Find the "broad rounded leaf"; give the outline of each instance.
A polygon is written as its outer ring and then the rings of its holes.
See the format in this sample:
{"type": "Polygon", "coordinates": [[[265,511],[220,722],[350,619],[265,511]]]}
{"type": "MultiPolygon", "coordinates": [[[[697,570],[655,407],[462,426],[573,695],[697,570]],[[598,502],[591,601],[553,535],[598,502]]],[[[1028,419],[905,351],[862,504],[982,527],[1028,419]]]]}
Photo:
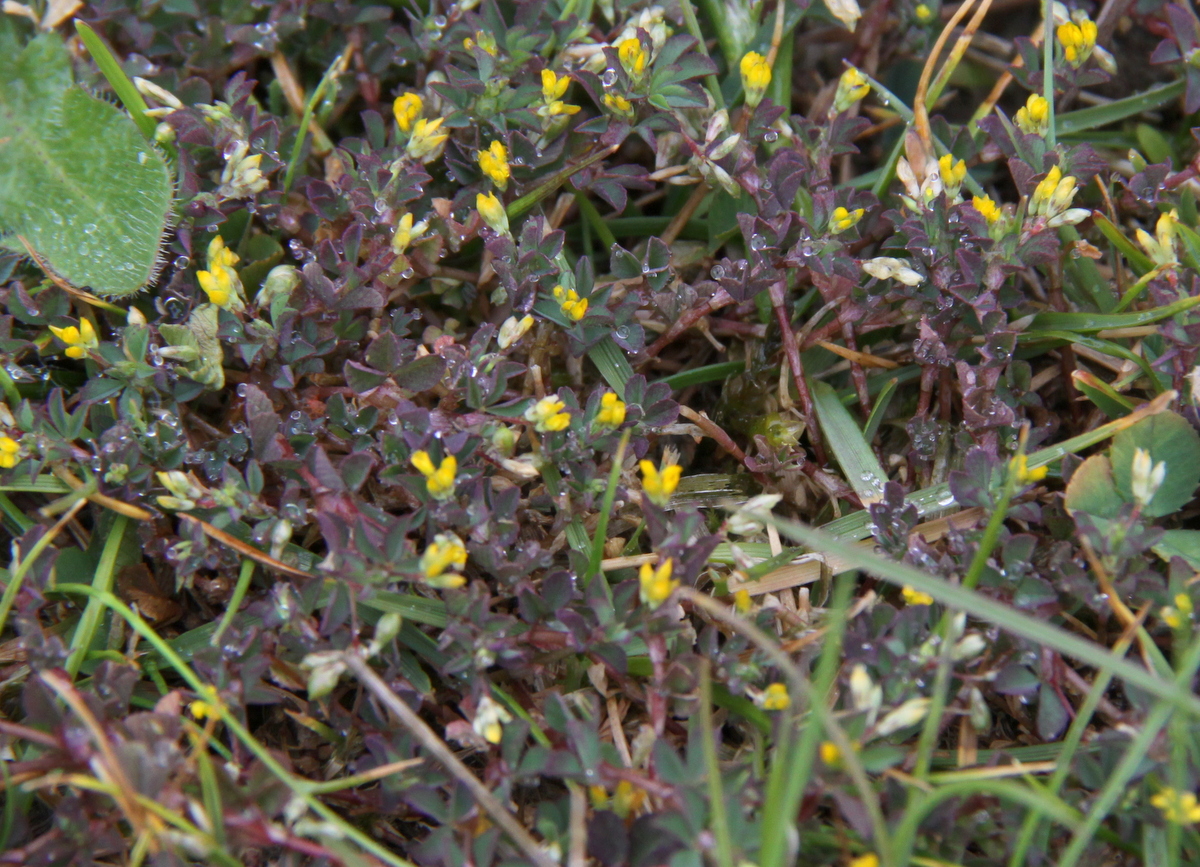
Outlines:
{"type": "Polygon", "coordinates": [[[1132,501],[1131,477],[1134,453],[1139,448],[1147,450],[1154,463],[1166,462],[1166,472],[1163,482],[1142,512],[1148,517],[1160,517],[1176,512],[1190,501],[1200,480],[1200,436],[1182,416],[1171,412],[1163,412],[1143,420],[1115,436],[1110,454],[1116,488],[1126,500],[1132,501]]]}

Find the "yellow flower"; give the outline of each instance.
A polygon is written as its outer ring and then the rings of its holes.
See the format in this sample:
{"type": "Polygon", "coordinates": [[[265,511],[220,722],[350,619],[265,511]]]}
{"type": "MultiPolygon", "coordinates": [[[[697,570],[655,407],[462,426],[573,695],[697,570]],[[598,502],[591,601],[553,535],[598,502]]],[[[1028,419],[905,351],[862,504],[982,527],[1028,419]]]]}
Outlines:
{"type": "Polygon", "coordinates": [[[681,583],[677,580],[672,580],[672,558],[667,558],[656,570],[648,563],[643,563],[639,572],[640,598],[643,604],[655,609],[661,605],[681,583]]]}
{"type": "Polygon", "coordinates": [[[444,143],[448,137],[448,133],[438,133],[444,121],[444,117],[431,120],[422,118],[416,121],[406,147],[406,152],[411,158],[427,162],[434,158],[438,150],[444,143]]]}
{"type": "Polygon", "coordinates": [[[854,858],[848,863],[847,867],[879,867],[879,857],[873,853],[868,854],[854,858]]]}
{"type": "Polygon", "coordinates": [[[226,246],[221,235],[215,235],[209,244],[206,253],[210,271],[219,268],[231,268],[240,261],[240,257],[233,251],[226,246]]]}
{"type": "Polygon", "coordinates": [[[681,476],[682,468],[675,464],[664,466],[660,472],[649,460],[642,460],[639,464],[643,479],[643,490],[645,494],[652,502],[661,507],[666,506],[677,487],[681,476]]]}
{"type": "Polygon", "coordinates": [[[616,94],[606,93],[603,99],[605,106],[615,113],[627,118],[632,118],[634,114],[632,103],[623,96],[616,94]]]}
{"type": "Polygon", "coordinates": [[[503,724],[512,720],[511,714],[488,695],[484,695],[478,706],[472,724],[473,730],[491,744],[499,744],[502,738],[503,724]]]}
{"type": "Polygon", "coordinates": [[[965,161],[960,159],[956,161],[952,154],[946,154],[939,158],[938,162],[939,172],[943,187],[948,198],[952,200],[956,198],[966,175],[966,166],[965,161]]]}
{"type": "Polygon", "coordinates": [[[14,439],[6,435],[0,437],[0,468],[7,469],[12,469],[20,462],[20,444],[14,439]]]}
{"type": "Polygon", "coordinates": [[[73,325],[62,328],[54,326],[49,326],[51,332],[68,346],[64,353],[70,358],[79,359],[85,357],[89,351],[98,347],[99,343],[93,326],[88,318],[82,318],[78,327],[73,325]]]}
{"type": "Polygon", "coordinates": [[[564,402],[554,396],[546,396],[527,409],[524,415],[527,420],[534,423],[536,430],[540,432],[555,432],[564,430],[570,425],[570,414],[566,412],[564,402]]]}
{"type": "Polygon", "coordinates": [[[477,44],[481,49],[491,56],[497,56],[498,50],[496,40],[492,34],[481,31],[475,31],[475,38],[468,37],[463,40],[463,46],[469,53],[477,44]]]}
{"type": "Polygon", "coordinates": [[[740,70],[746,105],[752,109],[760,103],[771,80],[772,71],[764,56],[752,51],[745,54],[740,63],[740,70]]]}
{"type": "Polygon", "coordinates": [[[1071,208],[1070,206],[1077,191],[1077,179],[1071,175],[1063,176],[1059,167],[1055,165],[1037,186],[1031,199],[1029,213],[1033,217],[1045,217],[1047,226],[1052,228],[1063,225],[1073,225],[1088,217],[1090,213],[1086,208],[1071,208]]]}
{"type": "Polygon", "coordinates": [[[1027,455],[1022,454],[1013,457],[1010,462],[1009,471],[1013,473],[1018,484],[1030,484],[1044,479],[1048,472],[1048,466],[1029,468],[1027,455]]]}
{"type": "Polygon", "coordinates": [[[1170,787],[1165,787],[1150,798],[1150,803],[1161,811],[1169,822],[1180,824],[1189,824],[1200,821],[1200,806],[1194,793],[1190,792],[1181,793],[1170,787]]]}
{"type": "Polygon", "coordinates": [[[1167,606],[1163,606],[1160,610],[1160,617],[1167,625],[1173,629],[1177,629],[1181,627],[1184,621],[1179,611],[1173,607],[1167,606]]]}
{"type": "Polygon", "coordinates": [[[635,789],[632,783],[623,779],[616,786],[612,799],[612,809],[620,818],[625,819],[633,812],[640,809],[646,798],[646,792],[640,788],[635,789]]]}
{"type": "Polygon", "coordinates": [[[1001,210],[997,204],[989,197],[985,196],[973,196],[972,203],[974,206],[985,219],[989,226],[993,225],[1001,218],[1002,214],[1001,210]]]}
{"type": "Polygon", "coordinates": [[[1155,233],[1153,237],[1143,229],[1136,229],[1136,236],[1138,240],[1157,267],[1166,268],[1179,265],[1175,247],[1176,227],[1178,223],[1178,211],[1173,208],[1170,212],[1161,214],[1157,220],[1155,233]]]}
{"type": "Polygon", "coordinates": [[[478,163],[483,173],[501,190],[506,189],[511,172],[507,157],[507,150],[503,143],[497,140],[492,142],[487,150],[477,152],[478,163]]]}
{"type": "Polygon", "coordinates": [[[791,703],[787,688],[785,684],[781,682],[776,682],[768,685],[763,694],[762,701],[762,706],[764,710],[773,711],[787,709],[791,703]]]}
{"type": "Polygon", "coordinates": [[[509,225],[506,210],[494,193],[478,193],[476,200],[476,208],[483,221],[494,231],[500,234],[509,234],[509,225]]]}
{"type": "Polygon", "coordinates": [[[434,467],[429,454],[422,449],[413,453],[410,459],[412,466],[418,470],[426,479],[426,488],[429,494],[436,499],[443,500],[451,498],[454,493],[457,468],[457,459],[452,455],[447,455],[438,467],[434,467]]]}
{"type": "Polygon", "coordinates": [[[606,392],[601,399],[600,408],[595,417],[594,422],[599,427],[617,428],[624,422],[626,414],[626,404],[613,392],[606,392]]]}
{"type": "Polygon", "coordinates": [[[925,593],[916,590],[912,587],[907,585],[902,588],[902,595],[907,605],[932,605],[934,601],[933,597],[925,593]]]}
{"type": "Polygon", "coordinates": [[[1031,94],[1025,105],[1017,111],[1014,119],[1018,127],[1023,133],[1043,136],[1047,134],[1049,126],[1049,103],[1043,96],[1036,94],[1031,94]]]}
{"type": "Polygon", "coordinates": [[[520,340],[534,324],[534,318],[527,314],[518,320],[515,316],[510,316],[501,326],[497,339],[499,348],[503,350],[520,340]]]}
{"type": "Polygon", "coordinates": [[[548,69],[542,69],[541,74],[543,101],[548,104],[562,99],[571,82],[570,78],[566,75],[560,76],[548,69]]]}
{"type": "Polygon", "coordinates": [[[423,109],[423,100],[419,94],[409,92],[402,94],[395,99],[393,105],[393,110],[396,122],[400,130],[405,133],[412,132],[414,124],[421,114],[423,109]]]}
{"type": "Polygon", "coordinates": [[[914,10],[918,22],[925,24],[929,23],[934,17],[934,11],[926,3],[919,3],[914,10]]]}
{"type": "Polygon", "coordinates": [[[751,610],[752,604],[752,599],[750,593],[745,588],[737,590],[734,594],[734,600],[735,610],[740,614],[746,614],[751,610]]]}
{"type": "Polygon", "coordinates": [[[846,111],[857,102],[865,97],[871,88],[865,75],[855,67],[849,67],[840,77],[834,101],[833,112],[838,113],[846,111]]]}
{"type": "Polygon", "coordinates": [[[216,688],[210,685],[205,685],[200,691],[201,697],[189,702],[188,709],[192,716],[200,721],[205,718],[220,719],[221,700],[216,688]]]}
{"type": "Polygon", "coordinates": [[[832,233],[839,234],[848,230],[857,224],[865,213],[865,209],[859,208],[850,211],[843,207],[839,206],[834,210],[830,220],[829,228],[832,233]]]}
{"type": "Polygon", "coordinates": [[[1059,25],[1056,30],[1056,34],[1066,60],[1074,68],[1078,68],[1083,65],[1090,56],[1095,46],[1098,33],[1097,24],[1085,17],[1078,21],[1072,21],[1059,25]]]}
{"type": "Polygon", "coordinates": [[[1194,612],[1194,607],[1191,598],[1183,593],[1175,595],[1174,601],[1177,608],[1182,612],[1189,616],[1194,612]]]}
{"type": "Polygon", "coordinates": [[[836,767],[840,765],[841,761],[841,750],[831,741],[823,741],[819,748],[819,752],[822,762],[831,767],[836,767]]]}
{"type": "Polygon", "coordinates": [[[222,267],[212,271],[197,271],[197,279],[201,287],[205,292],[210,302],[221,308],[228,309],[233,297],[233,287],[230,275],[230,269],[222,267]]]}
{"type": "Polygon", "coordinates": [[[392,240],[392,250],[398,255],[403,254],[414,239],[419,238],[428,228],[428,220],[423,220],[414,224],[414,216],[410,213],[406,213],[400,218],[392,240]]]}
{"type": "Polygon", "coordinates": [[[641,42],[637,37],[631,37],[622,41],[618,46],[618,56],[626,72],[633,78],[639,78],[644,74],[648,59],[648,55],[641,42]]]}
{"type": "Polygon", "coordinates": [[[574,289],[566,290],[559,284],[552,291],[553,297],[557,300],[564,315],[574,321],[580,321],[585,315],[589,305],[587,298],[582,300],[574,289]]]}
{"type": "Polygon", "coordinates": [[[422,554],[419,564],[424,580],[432,586],[449,589],[455,589],[463,585],[466,579],[455,572],[463,568],[467,561],[467,552],[462,542],[453,534],[438,534],[422,554]],[[446,575],[448,569],[453,571],[446,575]]]}

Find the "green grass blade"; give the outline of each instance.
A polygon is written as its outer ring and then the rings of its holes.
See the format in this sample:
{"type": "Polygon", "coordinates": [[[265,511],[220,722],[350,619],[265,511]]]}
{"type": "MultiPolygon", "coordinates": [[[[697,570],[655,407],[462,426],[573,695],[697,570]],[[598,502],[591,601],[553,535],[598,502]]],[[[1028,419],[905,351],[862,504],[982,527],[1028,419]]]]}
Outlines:
{"type": "Polygon", "coordinates": [[[1184,92],[1185,84],[1183,79],[1153,88],[1136,95],[1119,99],[1109,103],[1065,113],[1057,118],[1057,130],[1060,135],[1076,133],[1098,128],[1134,116],[1156,109],[1175,100],[1184,92]]]}
{"type": "Polygon", "coordinates": [[[1093,212],[1093,217],[1096,227],[1118,250],[1127,260],[1139,277],[1153,269],[1154,265],[1153,261],[1127,238],[1122,231],[1105,216],[1097,212],[1093,212]]]}
{"type": "Polygon", "coordinates": [[[70,646],[71,652],[65,667],[72,681],[76,678],[85,659],[105,608],[101,595],[110,593],[114,582],[116,561],[130,519],[122,515],[116,515],[109,533],[104,543],[91,586],[96,595],[90,597],[72,638],[70,646]]]}
{"type": "Polygon", "coordinates": [[[884,418],[887,410],[899,384],[899,379],[894,377],[889,379],[880,391],[863,431],[862,436],[867,443],[871,443],[874,439],[884,418]]]}
{"type": "Polygon", "coordinates": [[[140,131],[147,140],[154,141],[157,122],[154,118],[146,114],[149,108],[141,94],[122,69],[119,63],[106,45],[88,24],[76,19],[75,24],[77,32],[91,56],[140,131]]]}
{"type": "Polygon", "coordinates": [[[873,451],[854,420],[839,399],[835,390],[826,383],[817,381],[809,384],[813,402],[823,435],[839,464],[847,481],[865,504],[880,500],[887,476],[873,451]]]}

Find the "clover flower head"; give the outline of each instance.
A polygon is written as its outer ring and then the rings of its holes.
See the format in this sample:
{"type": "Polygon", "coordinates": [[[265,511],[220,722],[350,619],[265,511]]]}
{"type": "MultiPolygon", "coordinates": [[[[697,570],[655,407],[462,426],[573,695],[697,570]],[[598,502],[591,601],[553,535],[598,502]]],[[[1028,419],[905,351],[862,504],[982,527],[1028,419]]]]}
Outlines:
{"type": "Polygon", "coordinates": [[[512,715],[489,695],[485,695],[479,702],[472,724],[473,730],[488,742],[494,745],[500,743],[503,731],[503,724],[512,721],[512,715]]]}
{"type": "Polygon", "coordinates": [[[477,160],[483,174],[500,190],[506,189],[511,173],[507,149],[502,142],[496,140],[491,142],[487,150],[477,151],[477,160]]]}
{"type": "Polygon", "coordinates": [[[560,285],[553,287],[552,293],[564,315],[570,320],[578,322],[586,315],[589,304],[588,299],[582,299],[574,289],[566,290],[560,285]]]}
{"type": "Polygon", "coordinates": [[[626,414],[626,404],[620,399],[616,393],[610,391],[605,393],[601,398],[600,408],[594,419],[594,424],[598,427],[615,429],[624,423],[626,414]]]}
{"type": "Polygon", "coordinates": [[[80,325],[63,327],[49,326],[50,331],[67,346],[65,353],[69,358],[80,359],[86,356],[88,352],[97,348],[99,344],[95,330],[90,321],[85,317],[80,320],[80,325]]]}
{"type": "Polygon", "coordinates": [[[622,40],[617,47],[619,60],[626,71],[632,78],[640,78],[644,73],[648,62],[649,56],[640,39],[635,36],[622,40]]]}
{"type": "Polygon", "coordinates": [[[974,196],[972,200],[972,204],[975,208],[984,218],[987,222],[989,226],[993,225],[1002,217],[1002,212],[999,206],[990,197],[984,196],[974,196]]]}
{"type": "Polygon", "coordinates": [[[1180,792],[1170,787],[1165,787],[1150,798],[1150,803],[1162,812],[1167,821],[1177,824],[1190,824],[1200,821],[1200,805],[1195,794],[1191,792],[1180,792]]]}
{"type": "Polygon", "coordinates": [[[456,589],[464,584],[466,580],[458,571],[464,567],[467,561],[467,551],[460,539],[455,534],[436,534],[434,541],[430,543],[420,558],[419,565],[424,581],[431,586],[446,589],[456,589]]]}
{"type": "Polygon", "coordinates": [[[517,342],[527,333],[534,323],[534,318],[527,314],[518,320],[515,316],[511,316],[503,322],[498,332],[497,343],[502,351],[517,342]]]}
{"type": "Polygon", "coordinates": [[[1048,467],[1044,466],[1033,468],[1028,467],[1028,455],[1020,454],[1013,457],[1009,463],[1009,472],[1014,474],[1016,482],[1022,485],[1035,483],[1045,478],[1048,472],[1048,467]]]}
{"type": "Polygon", "coordinates": [[[1049,125],[1049,102],[1045,97],[1037,94],[1031,94],[1027,100],[1026,104],[1016,112],[1014,119],[1018,127],[1023,133],[1044,136],[1048,133],[1049,125]]]}
{"type": "Polygon", "coordinates": [[[632,103],[625,97],[619,94],[606,93],[603,98],[604,105],[612,112],[627,119],[631,119],[635,114],[632,103]]]}
{"type": "Polygon", "coordinates": [[[681,466],[674,464],[663,466],[661,470],[657,468],[648,460],[641,460],[639,464],[643,480],[643,490],[645,494],[652,502],[661,507],[665,507],[678,486],[681,476],[682,470],[681,466]]]}
{"type": "Polygon", "coordinates": [[[944,190],[949,199],[955,200],[966,176],[966,164],[964,160],[954,158],[952,154],[946,154],[939,158],[938,163],[939,175],[944,190]]]}
{"type": "Polygon", "coordinates": [[[1171,268],[1179,264],[1175,248],[1175,238],[1177,233],[1178,217],[1178,211],[1174,209],[1167,213],[1159,214],[1154,237],[1141,228],[1136,231],[1136,238],[1158,268],[1171,268]]]}
{"type": "Polygon", "coordinates": [[[570,414],[566,410],[564,402],[552,394],[542,398],[526,410],[525,418],[534,424],[536,430],[540,432],[558,432],[566,429],[570,423],[570,414]]]}
{"type": "Polygon", "coordinates": [[[417,120],[423,111],[423,99],[418,93],[406,92],[396,97],[393,103],[393,112],[398,128],[405,133],[411,133],[417,120]]]}
{"type": "Polygon", "coordinates": [[[422,118],[415,121],[405,151],[412,158],[424,162],[428,162],[434,159],[448,137],[449,133],[443,133],[439,131],[445,119],[441,118],[431,119],[422,118]]]}
{"type": "Polygon", "coordinates": [[[772,78],[772,70],[765,57],[757,52],[752,51],[746,53],[740,61],[740,72],[747,107],[754,108],[760,103],[772,78]]]}
{"type": "Polygon", "coordinates": [[[0,437],[0,468],[5,469],[13,469],[20,461],[20,456],[21,446],[16,440],[9,436],[5,435],[0,437]]]}
{"type": "Polygon", "coordinates": [[[928,594],[918,591],[914,588],[906,585],[902,589],[902,595],[907,605],[917,606],[922,605],[926,606],[932,605],[934,601],[933,597],[928,594]]]}
{"type": "Polygon", "coordinates": [[[672,558],[667,558],[656,568],[649,563],[643,563],[639,572],[639,594],[641,602],[652,609],[658,608],[674,591],[681,583],[677,580],[672,580],[672,558]]]}
{"type": "Polygon", "coordinates": [[[1137,448],[1134,454],[1131,470],[1131,492],[1136,503],[1144,507],[1151,501],[1161,486],[1166,477],[1167,466],[1165,460],[1155,463],[1148,450],[1137,448]]]}
{"type": "Polygon", "coordinates": [[[495,232],[506,236],[509,231],[509,224],[506,210],[494,193],[478,193],[476,199],[476,209],[484,223],[495,232]]]}
{"type": "Polygon", "coordinates": [[[865,209],[859,208],[853,210],[849,210],[841,206],[837,206],[834,210],[830,219],[829,228],[832,233],[837,234],[843,233],[856,225],[861,219],[865,213],[865,209]]]}
{"type": "Polygon", "coordinates": [[[1077,191],[1077,179],[1073,176],[1064,176],[1056,164],[1050,170],[1044,179],[1038,183],[1031,198],[1029,210],[1030,216],[1045,218],[1047,227],[1054,228],[1064,225],[1073,225],[1087,218],[1091,212],[1084,208],[1070,208],[1071,204],[1077,191]]]}
{"type": "Polygon", "coordinates": [[[1056,35],[1063,52],[1063,56],[1071,67],[1077,69],[1083,65],[1091,55],[1096,46],[1098,31],[1097,25],[1081,12],[1077,12],[1071,21],[1061,24],[1056,29],[1056,35]]]}
{"type": "Polygon", "coordinates": [[[894,279],[905,285],[914,286],[924,282],[924,276],[910,267],[902,260],[891,257],[878,257],[861,262],[861,266],[866,273],[879,279],[894,279]]]}
{"type": "Polygon", "coordinates": [[[775,682],[768,685],[763,693],[761,701],[764,710],[773,711],[785,710],[790,706],[791,700],[786,685],[781,682],[775,682]]]}
{"type": "Polygon", "coordinates": [[[392,241],[392,250],[398,255],[403,254],[407,249],[414,239],[418,238],[428,230],[429,224],[427,220],[422,220],[414,223],[414,215],[406,212],[399,220],[392,241]]]}
{"type": "Polygon", "coordinates": [[[438,466],[434,467],[431,457],[426,450],[418,450],[411,455],[410,462],[425,478],[427,491],[435,500],[449,500],[454,494],[457,470],[457,459],[452,455],[447,455],[438,466]]]}
{"type": "Polygon", "coordinates": [[[870,85],[865,75],[855,67],[851,66],[844,71],[839,80],[834,100],[833,113],[837,114],[847,110],[867,95],[870,90],[870,85]]]}

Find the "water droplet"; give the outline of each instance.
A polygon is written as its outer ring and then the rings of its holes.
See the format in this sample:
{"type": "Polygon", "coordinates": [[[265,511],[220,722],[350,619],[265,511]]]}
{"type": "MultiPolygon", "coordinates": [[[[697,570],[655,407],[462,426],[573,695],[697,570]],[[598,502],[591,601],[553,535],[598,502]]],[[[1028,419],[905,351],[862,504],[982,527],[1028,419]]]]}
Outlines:
{"type": "Polygon", "coordinates": [[[240,422],[232,424],[231,428],[232,432],[236,434],[244,434],[247,430],[247,424],[240,422]]]}
{"type": "Polygon", "coordinates": [[[611,87],[616,83],[618,75],[615,69],[611,68],[607,68],[601,76],[601,82],[604,87],[611,87]]]}
{"type": "Polygon", "coordinates": [[[178,270],[182,270],[186,268],[190,265],[190,258],[184,254],[180,256],[176,257],[173,263],[174,267],[178,270]]]}
{"type": "Polygon", "coordinates": [[[248,384],[242,383],[238,385],[236,390],[238,395],[244,398],[248,392],[249,388],[248,384]]]}
{"type": "Polygon", "coordinates": [[[710,273],[711,278],[718,281],[722,279],[726,276],[725,268],[719,264],[712,266],[710,273]]]}
{"type": "Polygon", "coordinates": [[[139,151],[137,157],[139,164],[144,165],[148,159],[148,155],[143,151],[139,151]]]}
{"type": "Polygon", "coordinates": [[[403,279],[408,279],[412,278],[415,272],[412,268],[406,268],[401,272],[399,276],[403,279]]]}
{"type": "Polygon", "coordinates": [[[761,184],[761,189],[766,190],[770,190],[774,187],[770,179],[764,179],[761,184]]]}
{"type": "Polygon", "coordinates": [[[643,264],[641,270],[644,275],[650,274],[652,269],[649,264],[643,264]]]}
{"type": "Polygon", "coordinates": [[[293,411],[289,416],[291,420],[296,421],[300,420],[302,417],[302,413],[299,411],[293,411]]]}
{"type": "Polygon", "coordinates": [[[398,415],[395,410],[391,410],[387,418],[389,425],[398,425],[400,420],[398,415]]]}
{"type": "Polygon", "coordinates": [[[779,136],[778,131],[770,130],[765,132],[763,136],[763,140],[768,143],[773,142],[777,140],[779,136]]]}
{"type": "Polygon", "coordinates": [[[374,200],[374,208],[377,214],[383,214],[387,209],[387,202],[381,197],[374,200]]]}
{"type": "Polygon", "coordinates": [[[805,257],[811,257],[815,252],[813,247],[809,244],[803,244],[800,250],[801,255],[805,257]]]}
{"type": "Polygon", "coordinates": [[[84,232],[87,234],[94,234],[98,231],[98,227],[95,223],[90,223],[84,226],[84,232]]]}
{"type": "Polygon", "coordinates": [[[51,212],[50,215],[51,220],[57,225],[61,225],[65,222],[62,214],[55,212],[51,212]]]}
{"type": "Polygon", "coordinates": [[[255,29],[258,33],[266,35],[273,33],[274,28],[270,23],[264,22],[255,25],[255,29]]]}
{"type": "Polygon", "coordinates": [[[939,497],[937,501],[938,505],[944,507],[952,505],[955,501],[954,495],[950,492],[946,492],[939,497]]]}
{"type": "Polygon", "coordinates": [[[442,29],[446,27],[448,22],[445,16],[441,15],[436,15],[432,20],[433,25],[438,29],[442,29]]]}
{"type": "Polygon", "coordinates": [[[614,333],[616,337],[620,339],[626,339],[629,335],[629,329],[625,326],[620,326],[615,329],[614,333]]]}
{"type": "Polygon", "coordinates": [[[754,234],[750,237],[749,245],[752,250],[760,251],[764,249],[768,246],[767,240],[762,235],[754,234]]]}

